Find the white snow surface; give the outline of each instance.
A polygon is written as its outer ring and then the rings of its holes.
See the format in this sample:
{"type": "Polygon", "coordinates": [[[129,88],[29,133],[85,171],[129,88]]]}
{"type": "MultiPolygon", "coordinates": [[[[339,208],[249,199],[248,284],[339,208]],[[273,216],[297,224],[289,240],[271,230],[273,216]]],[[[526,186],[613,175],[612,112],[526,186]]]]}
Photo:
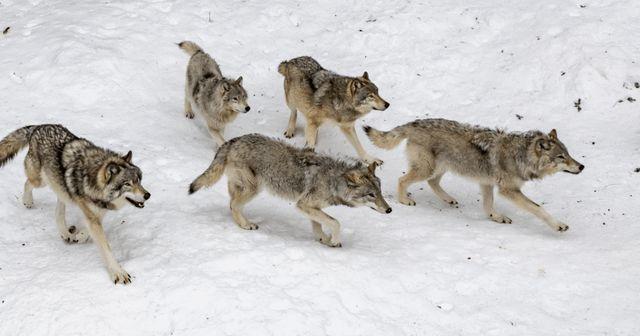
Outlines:
{"type": "MultiPolygon", "coordinates": [[[[55,196],[49,189],[35,189],[35,209],[25,209],[20,200],[25,177],[22,166],[23,152],[0,171],[0,335],[638,335],[640,331],[640,172],[640,100],[640,90],[633,85],[640,80],[640,4],[637,0],[419,1],[206,1],[126,0],[80,1],[1,0],[0,28],[11,27],[0,39],[0,121],[2,136],[27,124],[60,123],[97,144],[123,153],[130,149],[152,195],[144,210],[131,207],[105,216],[105,229],[116,258],[134,278],[130,286],[112,285],[95,244],[66,245],[59,237],[54,220],[55,196]],[[327,68],[351,76],[367,71],[391,106],[387,111],[373,111],[357,123],[359,136],[368,151],[386,162],[378,171],[393,213],[384,216],[367,208],[331,208],[326,210],[343,224],[343,247],[332,249],[315,242],[309,222],[291,204],[264,193],[246,206],[247,216],[261,226],[258,231],[244,231],[231,222],[225,181],[189,197],[186,186],[210,164],[216,146],[200,120],[186,120],[183,111],[183,84],[188,56],[174,44],[183,40],[194,40],[216,59],[227,77],[243,75],[252,110],[227,127],[226,137],[258,132],[281,138],[288,119],[278,62],[301,55],[311,55],[327,68]],[[407,169],[403,146],[388,152],[373,147],[359,128],[366,123],[384,130],[423,117],[439,117],[515,131],[555,129],[574,157],[587,166],[581,175],[560,174],[527,185],[523,191],[571,228],[561,234],[497,196],[497,208],[514,219],[513,225],[498,225],[483,216],[478,185],[453,175],[444,176],[443,187],[461,202],[458,210],[441,203],[424,183],[410,188],[419,205],[409,208],[396,202],[396,180],[407,169]],[[580,98],[582,111],[573,107],[580,98]]],[[[336,127],[327,126],[320,130],[318,151],[344,156],[356,154],[336,127]]],[[[69,224],[84,221],[78,209],[68,209],[69,224]]],[[[303,117],[298,120],[298,135],[288,142],[302,146],[303,117]]]]}

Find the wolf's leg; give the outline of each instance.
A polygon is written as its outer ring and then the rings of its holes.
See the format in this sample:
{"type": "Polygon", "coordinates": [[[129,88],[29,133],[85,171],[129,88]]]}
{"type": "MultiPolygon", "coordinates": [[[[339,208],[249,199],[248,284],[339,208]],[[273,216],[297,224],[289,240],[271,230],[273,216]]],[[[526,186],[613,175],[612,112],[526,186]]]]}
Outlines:
{"type": "Polygon", "coordinates": [[[191,104],[189,99],[190,95],[188,84],[189,84],[189,80],[190,79],[186,78],[185,83],[185,89],[184,108],[185,116],[189,119],[193,119],[194,115],[191,104]]]}
{"type": "Polygon", "coordinates": [[[107,265],[108,270],[110,274],[111,279],[115,284],[120,283],[126,284],[131,282],[131,277],[121,266],[116,260],[113,255],[105,234],[102,225],[101,220],[104,213],[102,212],[96,214],[89,206],[82,201],[78,201],[78,205],[85,216],[87,220],[89,234],[98,247],[102,257],[107,265]]]}
{"type": "Polygon", "coordinates": [[[311,219],[312,227],[316,240],[324,244],[330,242],[331,238],[330,236],[326,235],[322,229],[322,225],[318,222],[317,222],[311,219]]]}
{"type": "Polygon", "coordinates": [[[398,179],[398,201],[403,204],[411,206],[415,205],[416,203],[413,199],[409,197],[407,189],[410,185],[416,182],[426,180],[432,176],[435,167],[433,155],[429,154],[419,146],[410,142],[408,142],[406,149],[409,169],[407,173],[398,179]]]}
{"type": "Polygon", "coordinates": [[[340,128],[350,143],[356,150],[359,157],[368,163],[372,163],[374,162],[380,165],[384,162],[383,161],[368,154],[363,147],[358,138],[353,124],[349,124],[351,125],[346,125],[340,126],[340,128]]]}
{"type": "Polygon", "coordinates": [[[330,228],[331,232],[331,236],[329,241],[320,240],[320,242],[331,247],[341,247],[342,245],[340,239],[340,223],[336,220],[322,211],[322,210],[298,203],[297,206],[305,215],[307,215],[312,222],[317,222],[321,224],[325,225],[330,228]]]}
{"type": "Polygon", "coordinates": [[[34,205],[33,200],[33,193],[32,195],[33,186],[29,180],[27,179],[24,185],[23,198],[23,203],[25,207],[29,209],[33,208],[34,205]]]}
{"type": "Polygon", "coordinates": [[[480,186],[483,199],[483,207],[486,214],[488,216],[495,222],[502,223],[511,224],[512,220],[506,216],[503,215],[495,211],[494,207],[494,203],[493,186],[491,185],[487,185],[481,184],[480,186]]]}
{"type": "Polygon", "coordinates": [[[297,120],[297,110],[295,106],[291,104],[288,103],[289,108],[291,112],[289,119],[287,128],[284,133],[284,134],[286,138],[290,138],[294,137],[295,133],[296,126],[297,120]]]}
{"type": "Polygon", "coordinates": [[[308,119],[307,122],[305,130],[306,145],[305,146],[312,149],[315,149],[317,139],[318,129],[319,125],[316,123],[308,119]]]}
{"type": "Polygon", "coordinates": [[[208,128],[210,134],[218,146],[222,146],[225,142],[220,130],[212,127],[213,126],[209,125],[208,128]]]}
{"type": "Polygon", "coordinates": [[[458,202],[454,198],[444,191],[440,185],[440,181],[444,173],[435,175],[428,180],[429,185],[436,195],[446,203],[454,207],[458,207],[458,202]]]}
{"type": "Polygon", "coordinates": [[[33,203],[33,197],[32,190],[35,188],[39,188],[43,186],[43,182],[41,176],[41,166],[39,161],[32,152],[33,151],[29,150],[25,158],[24,164],[25,172],[27,179],[24,185],[23,199],[23,203],[26,208],[32,208],[34,204],[33,203]]]}
{"type": "Polygon", "coordinates": [[[522,209],[531,213],[542,220],[546,223],[553,229],[556,231],[566,231],[570,228],[567,225],[559,221],[554,218],[548,213],[539,205],[528,198],[518,189],[504,188],[500,188],[500,193],[505,197],[510,200],[515,204],[522,209]]]}
{"type": "Polygon", "coordinates": [[[65,203],[58,198],[55,212],[56,222],[58,229],[62,239],[68,243],[83,243],[87,241],[89,237],[89,235],[86,229],[79,229],[74,226],[67,227],[66,222],[66,218],[65,214],[66,208],[65,203]]]}
{"type": "Polygon", "coordinates": [[[228,188],[231,199],[230,204],[233,219],[240,228],[247,230],[257,230],[259,225],[252,223],[246,219],[242,212],[244,205],[252,199],[257,193],[257,187],[252,183],[248,182],[243,179],[236,179],[230,178],[228,182],[228,188]]]}

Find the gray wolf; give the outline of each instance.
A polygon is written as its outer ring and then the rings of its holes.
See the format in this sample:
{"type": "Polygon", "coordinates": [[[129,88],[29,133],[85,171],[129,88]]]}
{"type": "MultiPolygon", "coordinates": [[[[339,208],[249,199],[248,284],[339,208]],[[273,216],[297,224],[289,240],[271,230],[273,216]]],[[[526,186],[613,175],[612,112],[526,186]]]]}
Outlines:
{"type": "Polygon", "coordinates": [[[280,141],[257,134],[250,134],[232,139],[219,148],[210,166],[190,184],[189,193],[192,194],[204,187],[208,187],[216,183],[224,173],[228,178],[228,188],[231,199],[230,206],[233,220],[239,227],[249,230],[258,229],[257,225],[248,221],[242,213],[244,205],[264,188],[278,196],[296,203],[296,207],[310,219],[316,239],[323,244],[333,247],[341,247],[340,232],[340,223],[321,210],[332,205],[343,205],[351,207],[367,206],[381,213],[390,213],[391,209],[381,194],[380,181],[375,175],[375,162],[366,167],[361,161],[349,162],[318,154],[309,148],[299,149],[280,141]],[[327,236],[322,229],[323,225],[331,231],[327,236]]]}
{"type": "Polygon", "coordinates": [[[306,147],[315,148],[318,130],[321,125],[328,121],[337,124],[348,140],[356,150],[360,158],[370,163],[375,162],[381,165],[382,161],[368,154],[358,140],[354,126],[355,121],[373,110],[385,110],[391,105],[379,96],[377,86],[371,81],[367,72],[359,77],[349,77],[340,75],[322,68],[318,62],[311,57],[303,56],[280,63],[278,70],[284,77],[284,88],[287,104],[291,112],[285,136],[289,138],[294,137],[298,110],[304,115],[307,122],[305,130],[306,147]]]}
{"type": "Polygon", "coordinates": [[[87,241],[90,236],[98,246],[114,283],[130,283],[131,277],[115,259],[112,253],[102,226],[102,220],[107,210],[117,210],[128,204],[138,208],[143,208],[146,200],[150,199],[150,194],[141,184],[142,174],[139,168],[132,163],[132,152],[122,155],[96,146],[87,140],[76,136],[61,125],[38,125],[23,127],[9,134],[0,143],[0,167],[7,163],[24,147],[29,147],[24,163],[27,179],[24,185],[23,203],[28,209],[33,207],[32,190],[48,184],[57,196],[57,204],[55,212],[56,223],[62,239],[69,243],[81,243],[87,241]],[[79,206],[87,221],[87,230],[71,226],[67,227],[65,213],[67,203],[79,206]]]}
{"type": "Polygon", "coordinates": [[[409,160],[409,171],[399,179],[398,188],[399,201],[406,205],[415,205],[415,201],[408,196],[406,187],[415,182],[426,180],[436,195],[448,204],[457,206],[458,202],[441,188],[440,181],[444,173],[450,171],[479,182],[482,195],[484,211],[493,220],[500,223],[511,223],[511,219],[495,211],[493,204],[493,187],[497,187],[500,194],[521,208],[535,215],[556,231],[566,231],[569,227],[551,216],[542,207],[525,196],[521,191],[522,185],[528,181],[542,178],[561,171],[578,175],[585,167],[570,156],[564,144],[559,140],[555,129],[548,134],[538,131],[530,131],[523,133],[509,133],[499,130],[464,124],[455,121],[440,119],[425,119],[414,121],[385,132],[367,126],[363,127],[366,134],[377,147],[391,149],[405,139],[407,140],[406,152],[409,160]]]}
{"type": "Polygon", "coordinates": [[[210,134],[219,146],[225,142],[223,137],[225,126],[237,118],[239,113],[247,113],[251,109],[247,102],[247,94],[242,85],[243,78],[241,76],[234,80],[223,76],[217,63],[195,43],[188,41],[183,41],[177,45],[190,56],[186,74],[185,95],[184,107],[186,118],[194,119],[194,109],[205,120],[210,134]]]}

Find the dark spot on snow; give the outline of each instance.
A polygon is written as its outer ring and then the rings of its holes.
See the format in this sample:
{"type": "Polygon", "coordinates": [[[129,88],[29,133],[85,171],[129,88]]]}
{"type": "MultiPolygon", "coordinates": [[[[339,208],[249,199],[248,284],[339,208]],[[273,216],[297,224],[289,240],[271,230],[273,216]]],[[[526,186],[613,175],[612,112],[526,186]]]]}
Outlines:
{"type": "Polygon", "coordinates": [[[523,116],[518,114],[515,114],[515,116],[516,116],[518,120],[522,120],[523,118],[523,116]]]}
{"type": "Polygon", "coordinates": [[[563,76],[567,73],[565,71],[561,71],[561,74],[559,75],[563,76]]]}
{"type": "Polygon", "coordinates": [[[467,260],[471,260],[471,257],[468,257],[467,260]]]}
{"type": "Polygon", "coordinates": [[[9,32],[11,27],[10,26],[6,27],[3,31],[3,35],[5,35],[9,32]]]}
{"type": "Polygon", "coordinates": [[[595,145],[595,142],[591,141],[593,142],[590,144],[595,145]]]}
{"type": "Polygon", "coordinates": [[[363,32],[363,30],[362,29],[358,29],[359,32],[363,32]]]}
{"type": "Polygon", "coordinates": [[[441,309],[443,308],[439,305],[437,305],[437,308],[441,309]]]}
{"type": "Polygon", "coordinates": [[[602,224],[603,226],[607,224],[605,223],[604,221],[602,224]]]}
{"type": "Polygon", "coordinates": [[[631,97],[627,97],[627,101],[631,102],[635,102],[637,100],[635,98],[631,97]]]}
{"type": "Polygon", "coordinates": [[[640,173],[640,167],[636,168],[635,168],[634,172],[636,173],[640,173]]]}
{"type": "Polygon", "coordinates": [[[581,104],[581,98],[578,98],[578,100],[574,102],[574,106],[577,110],[579,113],[582,109],[581,104]]]}
{"type": "Polygon", "coordinates": [[[639,82],[635,82],[634,85],[635,88],[640,88],[640,83],[639,82]]]}
{"type": "Polygon", "coordinates": [[[582,4],[578,6],[581,8],[585,8],[588,6],[584,4],[582,4]]]}
{"type": "Polygon", "coordinates": [[[27,244],[23,243],[20,245],[24,246],[27,244]]]}

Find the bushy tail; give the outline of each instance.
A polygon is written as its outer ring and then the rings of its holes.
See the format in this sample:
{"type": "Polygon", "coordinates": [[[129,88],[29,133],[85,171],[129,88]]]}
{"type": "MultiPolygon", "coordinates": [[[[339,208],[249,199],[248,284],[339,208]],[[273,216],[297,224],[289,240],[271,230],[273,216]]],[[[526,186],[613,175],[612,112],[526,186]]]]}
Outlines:
{"type": "Polygon", "coordinates": [[[20,150],[28,145],[33,129],[37,126],[26,126],[11,133],[4,138],[0,142],[0,168],[14,158],[20,150]]]}
{"type": "Polygon", "coordinates": [[[375,146],[385,149],[391,149],[397,146],[406,138],[405,128],[406,124],[395,128],[389,131],[380,131],[369,126],[363,126],[363,129],[367,136],[375,146]]]}
{"type": "Polygon", "coordinates": [[[184,41],[179,43],[178,42],[178,46],[188,54],[191,56],[200,51],[202,51],[201,47],[196,44],[196,43],[189,41],[184,41]]]}
{"type": "Polygon", "coordinates": [[[217,152],[212,162],[208,168],[190,184],[189,189],[189,194],[192,194],[204,187],[209,187],[216,183],[221,177],[224,172],[226,163],[226,159],[231,147],[232,142],[228,141],[221,146],[217,152]]]}
{"type": "Polygon", "coordinates": [[[278,67],[278,72],[284,76],[286,77],[288,73],[288,61],[284,61],[280,63],[278,67]]]}

